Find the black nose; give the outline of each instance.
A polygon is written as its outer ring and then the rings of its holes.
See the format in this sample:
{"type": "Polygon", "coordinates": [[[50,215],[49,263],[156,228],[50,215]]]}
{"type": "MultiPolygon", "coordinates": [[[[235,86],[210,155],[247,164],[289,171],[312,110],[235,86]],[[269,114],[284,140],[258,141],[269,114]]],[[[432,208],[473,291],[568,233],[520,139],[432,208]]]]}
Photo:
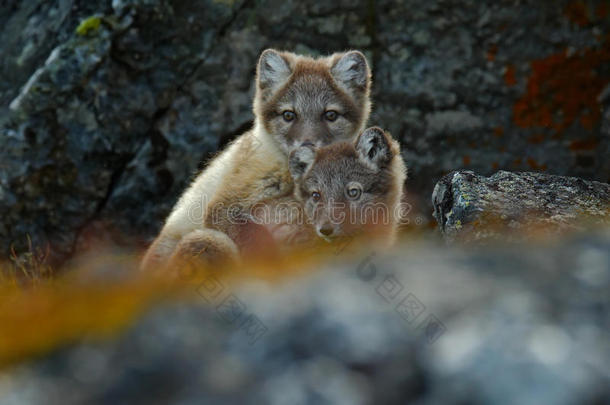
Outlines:
{"type": "Polygon", "coordinates": [[[324,224],[319,230],[320,233],[325,236],[329,236],[333,234],[334,229],[333,229],[332,225],[328,224],[324,224]]]}
{"type": "Polygon", "coordinates": [[[303,146],[315,146],[313,142],[309,141],[305,141],[300,145],[303,146]]]}

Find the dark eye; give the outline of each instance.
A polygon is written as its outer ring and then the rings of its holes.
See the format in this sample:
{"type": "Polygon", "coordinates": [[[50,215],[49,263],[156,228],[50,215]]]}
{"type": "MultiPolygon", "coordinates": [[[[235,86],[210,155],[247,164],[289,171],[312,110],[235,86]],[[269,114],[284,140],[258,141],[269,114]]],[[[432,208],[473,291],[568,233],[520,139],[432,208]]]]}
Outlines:
{"type": "Polygon", "coordinates": [[[353,200],[358,200],[360,197],[362,193],[362,189],[359,185],[351,184],[347,186],[346,192],[348,199],[353,200]]]}
{"type": "Polygon", "coordinates": [[[333,110],[329,110],[324,113],[324,116],[326,120],[331,121],[331,122],[336,120],[338,116],[338,114],[337,112],[333,110]]]}
{"type": "Polygon", "coordinates": [[[292,111],[288,110],[282,112],[283,119],[288,122],[292,121],[296,118],[296,114],[292,111]]]}
{"type": "Polygon", "coordinates": [[[316,202],[320,200],[321,196],[321,194],[319,192],[315,191],[313,192],[312,192],[311,196],[314,201],[316,201],[316,202]]]}

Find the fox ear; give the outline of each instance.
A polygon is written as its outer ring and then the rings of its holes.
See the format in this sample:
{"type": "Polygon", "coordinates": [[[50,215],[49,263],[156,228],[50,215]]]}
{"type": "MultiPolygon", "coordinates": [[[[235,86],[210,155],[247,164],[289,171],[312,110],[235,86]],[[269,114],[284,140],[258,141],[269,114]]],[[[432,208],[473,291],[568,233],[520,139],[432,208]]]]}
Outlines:
{"type": "Polygon", "coordinates": [[[289,158],[289,169],[292,176],[295,181],[302,178],[312,165],[315,159],[315,152],[312,146],[308,146],[299,147],[291,152],[289,158]]]}
{"type": "Polygon", "coordinates": [[[268,89],[272,89],[283,83],[288,79],[292,72],[289,61],[287,58],[287,54],[282,54],[274,49],[266,49],[260,56],[257,68],[257,85],[259,90],[264,91],[268,89]]]}
{"type": "Polygon", "coordinates": [[[355,148],[361,160],[369,167],[374,170],[378,170],[387,166],[391,161],[393,157],[393,153],[390,142],[389,136],[379,127],[370,127],[363,131],[357,138],[355,142],[355,148]]]}
{"type": "Polygon", "coordinates": [[[360,51],[350,51],[336,56],[331,68],[331,74],[338,83],[349,90],[359,92],[359,94],[367,92],[370,86],[371,74],[366,58],[360,51]]]}

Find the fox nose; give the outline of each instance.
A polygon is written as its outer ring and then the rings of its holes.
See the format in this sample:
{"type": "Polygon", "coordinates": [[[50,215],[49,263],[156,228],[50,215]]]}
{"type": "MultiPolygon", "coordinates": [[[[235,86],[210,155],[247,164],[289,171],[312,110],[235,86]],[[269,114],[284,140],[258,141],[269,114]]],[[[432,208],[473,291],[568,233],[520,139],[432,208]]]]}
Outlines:
{"type": "Polygon", "coordinates": [[[324,236],[330,236],[333,234],[334,230],[334,229],[331,224],[324,224],[319,228],[319,232],[324,236]]]}
{"type": "Polygon", "coordinates": [[[311,146],[311,147],[315,146],[313,142],[309,140],[305,140],[307,141],[302,142],[301,146],[311,146]]]}

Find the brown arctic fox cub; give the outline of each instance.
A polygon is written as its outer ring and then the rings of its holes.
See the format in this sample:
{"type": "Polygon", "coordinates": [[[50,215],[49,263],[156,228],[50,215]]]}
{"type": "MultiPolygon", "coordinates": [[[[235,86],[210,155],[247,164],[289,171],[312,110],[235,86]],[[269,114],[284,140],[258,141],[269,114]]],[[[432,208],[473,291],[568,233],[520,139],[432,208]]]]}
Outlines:
{"type": "Polygon", "coordinates": [[[372,236],[383,246],[389,246],[394,240],[401,215],[401,200],[407,169],[401,156],[398,142],[380,128],[372,127],[362,132],[354,142],[340,142],[316,149],[310,146],[304,145],[293,151],[290,156],[290,170],[295,182],[295,198],[301,203],[308,223],[317,235],[327,240],[362,235],[372,236]]]}
{"type": "Polygon", "coordinates": [[[255,122],[253,129],[240,136],[212,161],[183,194],[167,219],[160,233],[148,250],[142,262],[144,268],[164,266],[172,256],[182,251],[201,255],[211,260],[215,258],[236,257],[243,246],[243,225],[252,207],[260,202],[291,195],[294,185],[289,171],[288,154],[301,144],[327,145],[337,141],[353,139],[364,127],[370,112],[370,70],[363,54],[354,50],[316,59],[285,52],[266,50],[261,55],[257,66],[255,98],[253,107],[255,122]]]}

